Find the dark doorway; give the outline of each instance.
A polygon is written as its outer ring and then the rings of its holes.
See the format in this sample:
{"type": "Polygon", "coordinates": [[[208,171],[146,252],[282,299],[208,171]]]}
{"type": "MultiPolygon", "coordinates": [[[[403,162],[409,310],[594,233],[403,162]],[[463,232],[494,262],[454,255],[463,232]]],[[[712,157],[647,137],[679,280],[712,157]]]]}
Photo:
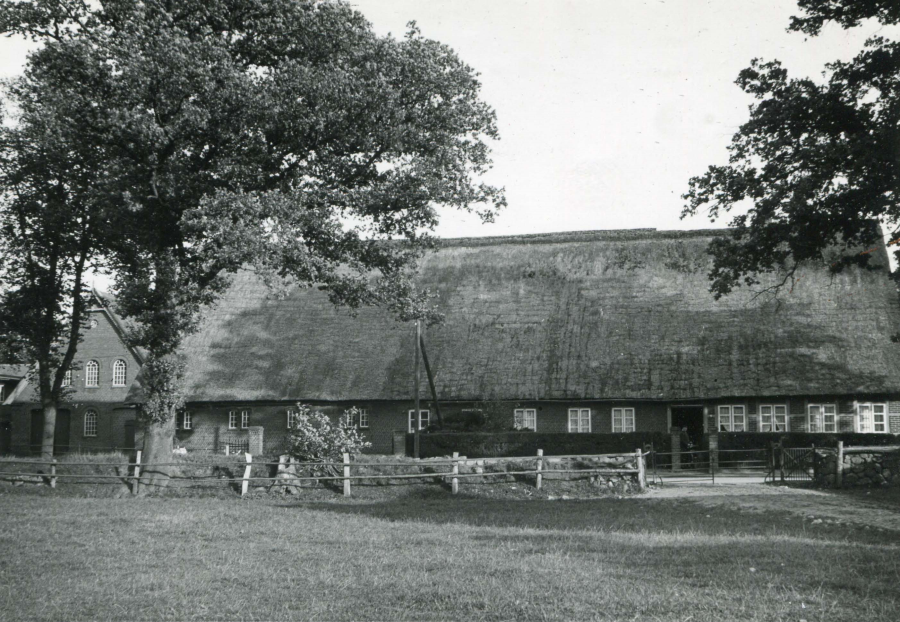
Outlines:
{"type": "Polygon", "coordinates": [[[10,421],[0,422],[0,454],[7,454],[11,453],[11,447],[12,425],[10,421]]]}
{"type": "MultiPolygon", "coordinates": [[[[704,431],[704,410],[702,406],[671,406],[671,425],[676,428],[685,429],[689,440],[693,449],[698,449],[701,444],[704,431]]],[[[683,446],[682,449],[688,449],[683,446]]]]}
{"type": "Polygon", "coordinates": [[[125,436],[124,443],[125,449],[130,450],[135,450],[135,421],[126,421],[124,424],[124,432],[125,436]]]}
{"type": "MultiPolygon", "coordinates": [[[[54,454],[59,454],[67,452],[69,448],[70,438],[70,410],[61,409],[57,411],[54,435],[54,454]]],[[[31,410],[31,419],[30,442],[31,450],[34,455],[39,455],[41,451],[43,428],[43,412],[40,410],[31,410]]]]}

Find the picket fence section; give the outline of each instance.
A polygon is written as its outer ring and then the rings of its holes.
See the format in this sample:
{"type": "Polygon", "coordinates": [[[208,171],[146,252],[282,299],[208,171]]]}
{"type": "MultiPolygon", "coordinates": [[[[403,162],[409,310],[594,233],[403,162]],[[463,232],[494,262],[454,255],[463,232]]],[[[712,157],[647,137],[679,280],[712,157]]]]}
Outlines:
{"type": "MultiPolygon", "coordinates": [[[[541,489],[545,476],[561,474],[636,476],[638,488],[642,491],[646,489],[646,457],[650,454],[639,449],[633,453],[584,455],[543,456],[543,450],[538,450],[536,457],[496,458],[476,459],[480,464],[521,463],[534,460],[534,469],[471,472],[467,473],[460,472],[460,465],[467,465],[476,461],[456,453],[448,460],[430,460],[421,463],[399,462],[351,462],[350,454],[344,453],[342,462],[253,462],[252,454],[244,453],[246,463],[242,477],[198,476],[187,478],[172,478],[194,480],[213,479],[221,483],[241,483],[241,497],[249,493],[250,482],[269,481],[272,486],[299,487],[305,482],[342,481],[344,496],[351,496],[351,482],[357,480],[382,480],[413,479],[433,480],[438,477],[450,483],[452,494],[458,493],[460,479],[473,478],[489,478],[493,476],[534,475],[536,489],[541,489]],[[606,461],[623,459],[633,463],[634,467],[564,468],[547,468],[550,461],[606,461]],[[420,468],[424,466],[449,468],[442,472],[385,474],[352,474],[352,469],[364,467],[420,468]],[[278,467],[279,471],[274,477],[251,477],[253,465],[267,467],[278,467]],[[293,472],[283,472],[282,469],[312,467],[337,475],[299,475],[293,472]]],[[[133,494],[138,494],[141,486],[141,473],[155,467],[222,467],[222,463],[183,462],[142,463],[142,452],[137,450],[134,461],[126,464],[106,462],[72,462],[21,460],[2,460],[3,464],[25,464],[36,467],[49,466],[49,472],[0,472],[0,478],[17,477],[29,477],[45,480],[52,488],[56,488],[58,479],[122,480],[131,482],[133,494]],[[130,475],[78,474],[59,473],[57,469],[63,466],[88,467],[94,466],[117,467],[127,466],[130,475]]]]}

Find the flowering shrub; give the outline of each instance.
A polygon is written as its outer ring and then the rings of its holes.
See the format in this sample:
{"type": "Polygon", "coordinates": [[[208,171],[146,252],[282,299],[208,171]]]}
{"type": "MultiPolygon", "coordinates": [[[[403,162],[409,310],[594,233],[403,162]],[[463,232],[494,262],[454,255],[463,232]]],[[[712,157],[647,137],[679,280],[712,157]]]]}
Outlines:
{"type": "MultiPolygon", "coordinates": [[[[289,454],[301,462],[342,462],[344,453],[357,454],[363,449],[371,447],[371,443],[365,441],[356,426],[352,424],[352,420],[359,420],[359,411],[354,407],[344,412],[336,424],[326,415],[305,404],[298,404],[298,409],[290,435],[289,454]]],[[[333,473],[335,469],[312,469],[316,471],[333,473]]]]}

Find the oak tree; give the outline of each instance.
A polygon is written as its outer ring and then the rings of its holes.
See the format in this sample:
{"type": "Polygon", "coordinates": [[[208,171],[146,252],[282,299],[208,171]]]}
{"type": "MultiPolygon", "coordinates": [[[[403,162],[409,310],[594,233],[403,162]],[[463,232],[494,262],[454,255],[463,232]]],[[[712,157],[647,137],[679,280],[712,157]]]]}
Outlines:
{"type": "Polygon", "coordinates": [[[148,462],[166,462],[172,446],[175,412],[183,400],[179,382],[185,366],[178,353],[184,337],[196,329],[202,308],[215,302],[237,270],[251,268],[270,281],[325,288],[334,303],[352,306],[383,303],[404,319],[429,314],[425,293],[415,290],[409,274],[421,252],[434,243],[427,233],[438,223],[438,206],[475,211],[488,220],[503,203],[502,191],[481,181],[490,164],[488,140],[498,138],[494,111],[479,98],[478,75],[447,46],[423,37],[413,23],[404,38],[378,36],[362,15],[345,3],[304,0],[105,0],[95,3],[60,0],[10,3],[0,19],[3,30],[36,38],[45,44],[29,58],[33,91],[63,94],[55,114],[72,121],[65,135],[103,155],[95,174],[103,180],[112,233],[103,241],[116,274],[119,312],[134,320],[133,343],[151,351],[139,377],[144,391],[145,453],[148,462]]]}
{"type": "MultiPolygon", "coordinates": [[[[756,59],[738,76],[737,85],[757,100],[750,108],[750,118],[731,139],[729,164],[710,166],[706,174],[690,179],[683,217],[705,210],[713,220],[736,207],[750,206],[748,210],[733,217],[731,234],[715,239],[710,248],[713,260],[711,291],[719,298],[736,287],[758,285],[760,273],[778,271],[786,284],[803,262],[827,262],[835,272],[849,265],[867,265],[871,254],[858,251],[872,246],[880,233],[874,222],[886,227],[894,240],[900,232],[900,43],[879,36],[869,39],[853,60],[827,64],[821,80],[790,77],[781,62],[756,59]],[[823,255],[839,248],[840,256],[823,259],[823,255]]],[[[846,29],[872,18],[886,25],[900,22],[900,4],[890,0],[798,0],[802,14],[791,19],[790,30],[818,36],[824,24],[833,22],[846,29]]]]}

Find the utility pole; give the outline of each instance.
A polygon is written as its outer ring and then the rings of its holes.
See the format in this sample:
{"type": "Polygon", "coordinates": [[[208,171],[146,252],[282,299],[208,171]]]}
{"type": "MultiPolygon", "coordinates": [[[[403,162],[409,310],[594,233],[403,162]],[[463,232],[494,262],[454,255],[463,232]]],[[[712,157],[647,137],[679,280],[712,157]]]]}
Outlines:
{"type": "Polygon", "coordinates": [[[417,319],[416,324],[415,354],[414,369],[414,415],[413,419],[414,433],[414,457],[418,459],[420,448],[420,398],[419,394],[420,376],[419,362],[421,354],[421,320],[417,319]]]}

